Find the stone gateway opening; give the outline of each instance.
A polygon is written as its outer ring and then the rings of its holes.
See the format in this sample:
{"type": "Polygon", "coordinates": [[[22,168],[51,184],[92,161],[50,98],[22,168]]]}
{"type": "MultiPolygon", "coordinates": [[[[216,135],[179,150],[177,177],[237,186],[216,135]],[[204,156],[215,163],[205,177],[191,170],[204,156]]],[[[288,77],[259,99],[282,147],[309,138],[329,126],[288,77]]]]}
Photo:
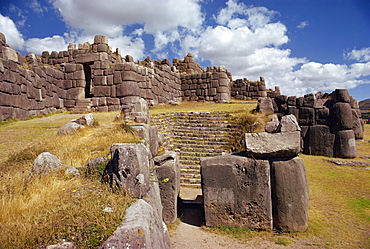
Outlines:
{"type": "Polygon", "coordinates": [[[84,71],[86,84],[85,87],[85,98],[89,98],[94,97],[92,82],[92,71],[90,65],[93,63],[84,63],[83,65],[83,69],[84,71]]]}

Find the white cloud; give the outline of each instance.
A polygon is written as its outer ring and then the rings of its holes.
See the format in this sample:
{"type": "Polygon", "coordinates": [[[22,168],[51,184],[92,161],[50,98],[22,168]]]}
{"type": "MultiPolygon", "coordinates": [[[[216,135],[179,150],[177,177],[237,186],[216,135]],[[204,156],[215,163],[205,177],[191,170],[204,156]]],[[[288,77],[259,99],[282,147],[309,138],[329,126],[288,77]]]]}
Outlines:
{"type": "Polygon", "coordinates": [[[6,17],[0,14],[0,32],[4,33],[6,37],[7,43],[8,44],[13,48],[17,50],[22,50],[24,45],[24,39],[22,35],[18,30],[16,26],[13,21],[8,17],[6,17]]]}
{"type": "Polygon", "coordinates": [[[308,21],[305,21],[301,22],[298,26],[297,24],[297,28],[303,29],[304,28],[308,26],[309,24],[309,22],[308,21]]]}
{"type": "Polygon", "coordinates": [[[128,54],[129,55],[133,56],[135,60],[140,59],[144,59],[142,58],[149,56],[144,54],[145,46],[144,41],[140,38],[134,38],[134,39],[128,36],[119,36],[121,37],[110,38],[109,41],[109,45],[113,47],[114,48],[118,48],[121,50],[121,54],[123,57],[128,54]]]}
{"type": "Polygon", "coordinates": [[[63,51],[67,50],[68,43],[66,41],[64,37],[57,35],[56,35],[52,37],[41,38],[43,39],[38,38],[34,38],[28,39],[25,43],[25,47],[27,52],[31,52],[36,54],[39,55],[44,51],[63,51]]]}
{"type": "Polygon", "coordinates": [[[366,62],[370,61],[370,47],[366,47],[368,48],[363,48],[359,50],[357,50],[355,49],[349,52],[344,55],[346,59],[352,59],[361,62],[366,62]]]}

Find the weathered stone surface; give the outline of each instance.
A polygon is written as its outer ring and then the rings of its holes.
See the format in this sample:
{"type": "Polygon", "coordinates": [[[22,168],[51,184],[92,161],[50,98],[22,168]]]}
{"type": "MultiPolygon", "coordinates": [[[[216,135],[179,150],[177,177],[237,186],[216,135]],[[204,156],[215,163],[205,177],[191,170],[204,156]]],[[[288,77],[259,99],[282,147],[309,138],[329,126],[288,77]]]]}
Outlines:
{"type": "Polygon", "coordinates": [[[60,243],[53,245],[49,245],[44,248],[46,249],[78,249],[76,245],[72,242],[60,242],[60,243]]]}
{"type": "Polygon", "coordinates": [[[355,137],[353,130],[341,130],[343,131],[338,131],[336,134],[335,140],[334,153],[335,157],[346,158],[355,158],[357,155],[357,151],[355,137]]]}
{"type": "Polygon", "coordinates": [[[333,128],[335,131],[342,130],[347,130],[352,129],[353,125],[353,120],[352,111],[351,107],[349,103],[338,102],[333,105],[332,110],[332,120],[333,128]]]}
{"type": "Polygon", "coordinates": [[[268,97],[262,97],[258,98],[258,111],[264,114],[270,113],[274,113],[274,109],[272,101],[272,99],[268,97]]]}
{"type": "Polygon", "coordinates": [[[126,248],[171,248],[171,244],[170,239],[166,230],[166,226],[159,220],[156,217],[154,208],[144,200],[140,199],[127,209],[125,214],[124,221],[108,239],[103,244],[99,249],[126,248]]]}
{"type": "Polygon", "coordinates": [[[298,124],[296,117],[292,114],[288,115],[286,115],[282,117],[279,125],[277,129],[277,132],[285,132],[300,131],[301,129],[299,125],[298,124]]]}
{"type": "Polygon", "coordinates": [[[154,158],[155,168],[155,172],[157,176],[159,184],[160,193],[162,206],[162,213],[163,219],[165,223],[172,223],[176,221],[177,215],[177,201],[180,189],[180,170],[177,152],[167,151],[162,155],[158,156],[154,158]]]}
{"type": "Polygon", "coordinates": [[[60,128],[57,133],[57,135],[70,135],[75,133],[78,129],[85,128],[84,126],[74,122],[70,122],[60,128]]]}
{"type": "Polygon", "coordinates": [[[274,133],[261,132],[261,133],[245,133],[246,151],[247,155],[259,158],[268,157],[268,158],[275,157],[293,157],[297,156],[300,150],[300,134],[299,130],[294,132],[274,133]]]}
{"type": "Polygon", "coordinates": [[[91,126],[94,124],[94,117],[93,113],[90,113],[86,114],[79,118],[72,121],[72,122],[76,123],[80,125],[84,125],[91,126]]]}
{"type": "Polygon", "coordinates": [[[304,152],[305,154],[314,155],[320,155],[329,157],[333,157],[334,155],[334,150],[335,134],[331,133],[330,128],[329,126],[323,125],[313,125],[315,126],[310,126],[308,132],[306,136],[306,144],[304,147],[304,152]]]}
{"type": "Polygon", "coordinates": [[[280,124],[280,122],[275,122],[271,121],[267,123],[265,127],[265,131],[269,133],[273,133],[277,132],[278,128],[280,124]]]}
{"type": "Polygon", "coordinates": [[[344,102],[349,103],[351,102],[351,98],[349,94],[347,89],[335,89],[334,93],[333,94],[333,98],[334,102],[344,102]]]}
{"type": "Polygon", "coordinates": [[[353,119],[353,124],[352,129],[354,132],[356,140],[359,139],[359,140],[363,139],[364,131],[363,121],[361,117],[361,112],[358,112],[357,113],[356,109],[352,109],[353,119]],[[360,115],[358,114],[360,113],[360,115]]]}
{"type": "Polygon", "coordinates": [[[201,163],[202,189],[204,198],[205,218],[206,226],[218,226],[223,225],[227,226],[246,227],[253,229],[272,230],[270,176],[269,162],[266,160],[256,160],[244,157],[233,155],[226,155],[209,158],[202,158],[201,163]]]}
{"type": "Polygon", "coordinates": [[[150,190],[150,186],[149,162],[152,157],[149,149],[144,144],[116,143],[111,146],[111,150],[112,158],[106,168],[106,173],[110,183],[115,187],[121,188],[123,190],[128,192],[132,196],[136,198],[141,198],[150,190]]]}
{"type": "Polygon", "coordinates": [[[80,172],[79,171],[76,167],[70,166],[68,166],[65,171],[65,175],[68,176],[80,176],[80,172]]]}
{"type": "Polygon", "coordinates": [[[330,125],[331,121],[330,120],[330,109],[325,107],[325,108],[316,109],[316,123],[319,125],[330,125]]]}
{"type": "Polygon", "coordinates": [[[292,159],[280,160],[273,159],[271,166],[271,186],[272,192],[273,226],[285,232],[297,231],[304,232],[308,225],[308,213],[309,195],[308,182],[307,182],[305,165],[303,159],[296,157],[292,159]]]}
{"type": "Polygon", "coordinates": [[[300,110],[299,114],[299,118],[298,121],[300,126],[307,126],[314,125],[315,123],[315,109],[308,107],[301,107],[300,110]]]}
{"type": "Polygon", "coordinates": [[[140,96],[140,89],[137,83],[133,81],[127,81],[125,82],[117,85],[116,88],[116,95],[117,97],[134,96],[140,96]]]}
{"type": "Polygon", "coordinates": [[[47,175],[53,173],[58,173],[58,172],[66,167],[57,157],[48,152],[43,152],[36,158],[32,167],[31,171],[31,175],[33,176],[40,175],[38,176],[47,175]]]}

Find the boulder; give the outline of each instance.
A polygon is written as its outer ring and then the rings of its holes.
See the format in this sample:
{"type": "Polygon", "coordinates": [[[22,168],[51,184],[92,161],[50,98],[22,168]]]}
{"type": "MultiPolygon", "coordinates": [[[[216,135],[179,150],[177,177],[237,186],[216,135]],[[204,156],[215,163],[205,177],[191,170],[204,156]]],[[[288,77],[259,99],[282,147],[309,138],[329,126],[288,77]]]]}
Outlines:
{"type": "Polygon", "coordinates": [[[159,186],[162,206],[162,213],[163,219],[165,223],[172,223],[176,221],[177,215],[177,201],[180,189],[180,170],[177,152],[167,151],[162,155],[158,156],[154,158],[155,168],[155,172],[158,179],[159,186]]]}
{"type": "Polygon", "coordinates": [[[353,124],[352,129],[354,132],[356,140],[359,140],[363,139],[364,132],[363,121],[361,117],[361,112],[359,112],[355,109],[352,109],[353,119],[353,124]]]}
{"type": "Polygon", "coordinates": [[[112,157],[105,170],[106,174],[105,178],[108,179],[111,185],[128,192],[129,195],[135,198],[142,198],[150,190],[150,175],[149,171],[151,155],[149,148],[143,144],[123,143],[116,143],[111,146],[111,151],[112,157]]]}
{"type": "Polygon", "coordinates": [[[165,225],[157,218],[155,209],[147,202],[141,199],[140,199],[127,209],[123,222],[115,231],[102,245],[99,249],[126,248],[162,248],[164,249],[171,248],[171,242],[165,225]]]}
{"type": "Polygon", "coordinates": [[[60,243],[53,245],[49,245],[44,248],[46,249],[77,249],[77,246],[72,242],[60,242],[60,243]]]}
{"type": "Polygon", "coordinates": [[[89,113],[87,114],[86,114],[79,118],[71,121],[75,123],[76,123],[80,125],[84,125],[91,126],[94,124],[94,117],[93,113],[89,113]]]}
{"type": "Polygon", "coordinates": [[[351,98],[349,94],[347,89],[335,89],[334,93],[333,94],[333,98],[334,102],[342,102],[349,103],[351,102],[351,98]]]}
{"type": "Polygon", "coordinates": [[[258,108],[257,106],[258,111],[264,114],[270,113],[274,113],[274,107],[272,102],[273,102],[271,98],[267,97],[261,97],[259,98],[258,99],[258,108]]]}
{"type": "Polygon", "coordinates": [[[246,151],[247,155],[258,158],[262,158],[267,157],[267,158],[276,157],[293,157],[297,156],[300,151],[300,131],[293,131],[295,132],[273,133],[262,132],[260,133],[245,133],[246,151]]]}
{"type": "Polygon", "coordinates": [[[308,184],[306,176],[306,168],[303,159],[296,157],[295,158],[278,160],[279,159],[273,159],[271,166],[271,185],[272,193],[273,227],[285,232],[290,232],[295,231],[304,232],[308,225],[308,215],[309,193],[308,184]]]}
{"type": "Polygon", "coordinates": [[[84,126],[74,122],[70,122],[63,126],[58,130],[57,135],[71,135],[75,133],[78,129],[85,128],[84,126]]]}
{"type": "Polygon", "coordinates": [[[353,130],[344,130],[336,132],[335,140],[334,153],[335,157],[346,158],[355,158],[357,155],[357,150],[356,146],[355,135],[353,130]]]}
{"type": "Polygon", "coordinates": [[[310,126],[308,132],[306,136],[306,142],[304,148],[304,152],[305,154],[314,155],[319,155],[323,156],[332,157],[334,156],[334,150],[335,134],[331,133],[330,127],[325,125],[313,125],[315,126],[310,126]]]}
{"type": "Polygon", "coordinates": [[[333,123],[332,121],[333,128],[335,131],[352,129],[353,125],[353,118],[352,109],[349,103],[340,102],[336,102],[333,106],[331,110],[332,112],[332,117],[333,123]]]}
{"type": "Polygon", "coordinates": [[[270,187],[270,169],[268,160],[257,160],[245,157],[234,155],[226,155],[209,158],[201,158],[201,168],[202,186],[204,201],[205,221],[207,226],[224,226],[245,227],[253,229],[272,230],[271,192],[270,187]]]}
{"type": "Polygon", "coordinates": [[[296,115],[291,114],[290,115],[286,115],[282,117],[279,125],[277,129],[277,132],[285,132],[300,131],[301,129],[299,125],[295,116],[296,115]]]}
{"type": "Polygon", "coordinates": [[[280,124],[280,122],[275,122],[271,121],[267,123],[266,122],[265,131],[269,133],[273,133],[277,132],[278,128],[280,124]]]}
{"type": "Polygon", "coordinates": [[[43,152],[36,158],[32,167],[31,171],[31,175],[36,175],[40,176],[44,175],[48,175],[52,173],[57,173],[62,170],[66,168],[67,166],[62,163],[57,157],[48,152],[43,152]]]}

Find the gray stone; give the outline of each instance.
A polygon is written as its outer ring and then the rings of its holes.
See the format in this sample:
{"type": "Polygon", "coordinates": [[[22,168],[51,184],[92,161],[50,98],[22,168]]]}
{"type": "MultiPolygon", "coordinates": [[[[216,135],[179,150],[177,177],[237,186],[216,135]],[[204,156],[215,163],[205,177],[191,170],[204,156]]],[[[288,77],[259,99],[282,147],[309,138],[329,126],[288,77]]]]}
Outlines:
{"type": "Polygon", "coordinates": [[[245,133],[246,151],[247,155],[259,158],[268,157],[268,158],[275,157],[293,157],[297,156],[300,151],[300,134],[299,130],[294,132],[274,133],[261,132],[261,133],[245,133]]]}
{"type": "Polygon", "coordinates": [[[280,124],[280,122],[276,122],[270,121],[272,122],[268,122],[265,127],[265,131],[269,133],[273,133],[277,132],[278,128],[280,124]]]}
{"type": "Polygon", "coordinates": [[[336,134],[335,140],[334,153],[335,157],[346,158],[355,158],[357,155],[357,151],[355,137],[353,130],[341,130],[343,131],[338,131],[336,134]]]}
{"type": "Polygon", "coordinates": [[[315,123],[315,110],[314,108],[306,107],[301,107],[299,113],[299,117],[298,122],[300,126],[307,126],[314,125],[315,123]]]}
{"type": "Polygon", "coordinates": [[[257,106],[258,111],[264,114],[270,113],[274,113],[274,109],[273,105],[272,101],[273,102],[271,98],[267,97],[262,97],[258,98],[258,108],[257,106]]]}
{"type": "Polygon", "coordinates": [[[124,221],[106,241],[102,245],[99,249],[126,248],[171,248],[171,243],[165,226],[162,221],[157,219],[155,214],[156,210],[148,203],[144,200],[140,199],[127,209],[125,214],[124,221]]]}
{"type": "Polygon", "coordinates": [[[76,123],[80,125],[84,125],[91,126],[94,124],[94,117],[93,113],[90,113],[86,114],[79,118],[72,121],[72,122],[76,123]]]}
{"type": "Polygon", "coordinates": [[[304,148],[304,152],[305,154],[314,155],[319,155],[323,156],[332,157],[334,156],[334,150],[335,134],[331,133],[330,128],[329,126],[321,125],[313,125],[315,126],[310,126],[310,127],[306,136],[306,142],[304,148]]]}
{"type": "Polygon", "coordinates": [[[304,232],[308,225],[308,215],[309,193],[308,184],[306,176],[306,168],[303,159],[296,157],[295,158],[286,160],[273,160],[271,166],[271,182],[272,196],[273,218],[273,227],[286,232],[290,232],[295,231],[304,232]]]}
{"type": "Polygon", "coordinates": [[[202,158],[201,163],[202,189],[204,198],[205,220],[207,226],[222,226],[247,227],[252,229],[271,230],[272,226],[271,196],[270,183],[270,175],[269,162],[266,160],[259,160],[233,155],[226,155],[209,158],[202,158]]]}
{"type": "Polygon", "coordinates": [[[80,176],[80,172],[79,171],[76,167],[70,166],[69,165],[65,171],[65,175],[68,176],[80,176]]]}
{"type": "Polygon", "coordinates": [[[60,242],[60,243],[53,245],[49,245],[44,248],[46,249],[77,249],[77,246],[72,242],[60,242]]]}
{"type": "Polygon", "coordinates": [[[352,129],[354,132],[356,140],[360,140],[363,139],[364,132],[363,121],[361,118],[361,111],[359,116],[358,111],[357,113],[356,109],[352,109],[353,119],[353,124],[352,129]]]}
{"type": "Polygon", "coordinates": [[[58,130],[57,135],[70,135],[75,133],[78,129],[85,128],[83,125],[78,124],[74,122],[70,122],[63,126],[58,130]]]}
{"type": "Polygon", "coordinates": [[[344,102],[349,103],[351,102],[351,98],[349,94],[347,89],[335,89],[334,93],[333,94],[333,98],[334,102],[344,102]]]}
{"type": "Polygon", "coordinates": [[[150,126],[149,129],[149,139],[150,137],[149,147],[153,157],[157,155],[159,149],[158,136],[158,132],[159,132],[157,127],[155,126],[150,126]]]}
{"type": "Polygon", "coordinates": [[[349,103],[340,102],[336,102],[331,109],[332,115],[333,124],[333,128],[335,131],[352,129],[353,125],[353,118],[352,111],[351,107],[349,103]]]}
{"type": "Polygon", "coordinates": [[[281,118],[280,124],[278,127],[277,132],[286,132],[299,131],[301,130],[300,126],[299,126],[296,118],[295,115],[291,114],[290,115],[286,115],[281,118]]]}
{"type": "Polygon", "coordinates": [[[136,198],[142,198],[150,190],[150,175],[149,171],[151,154],[149,149],[144,144],[120,143],[116,143],[111,146],[111,150],[112,158],[107,166],[106,171],[107,177],[110,183],[113,187],[117,187],[128,192],[129,195],[136,198]]]}
{"type": "Polygon", "coordinates": [[[177,152],[167,151],[162,155],[158,156],[154,158],[155,168],[155,172],[157,176],[159,185],[162,207],[162,213],[163,219],[165,223],[172,223],[176,221],[177,215],[177,201],[180,189],[180,170],[177,152]]]}
{"type": "Polygon", "coordinates": [[[62,163],[57,157],[48,152],[43,152],[36,158],[33,164],[30,175],[34,176],[36,175],[40,176],[44,175],[48,175],[52,173],[57,173],[62,170],[66,168],[67,166],[62,163]]]}

